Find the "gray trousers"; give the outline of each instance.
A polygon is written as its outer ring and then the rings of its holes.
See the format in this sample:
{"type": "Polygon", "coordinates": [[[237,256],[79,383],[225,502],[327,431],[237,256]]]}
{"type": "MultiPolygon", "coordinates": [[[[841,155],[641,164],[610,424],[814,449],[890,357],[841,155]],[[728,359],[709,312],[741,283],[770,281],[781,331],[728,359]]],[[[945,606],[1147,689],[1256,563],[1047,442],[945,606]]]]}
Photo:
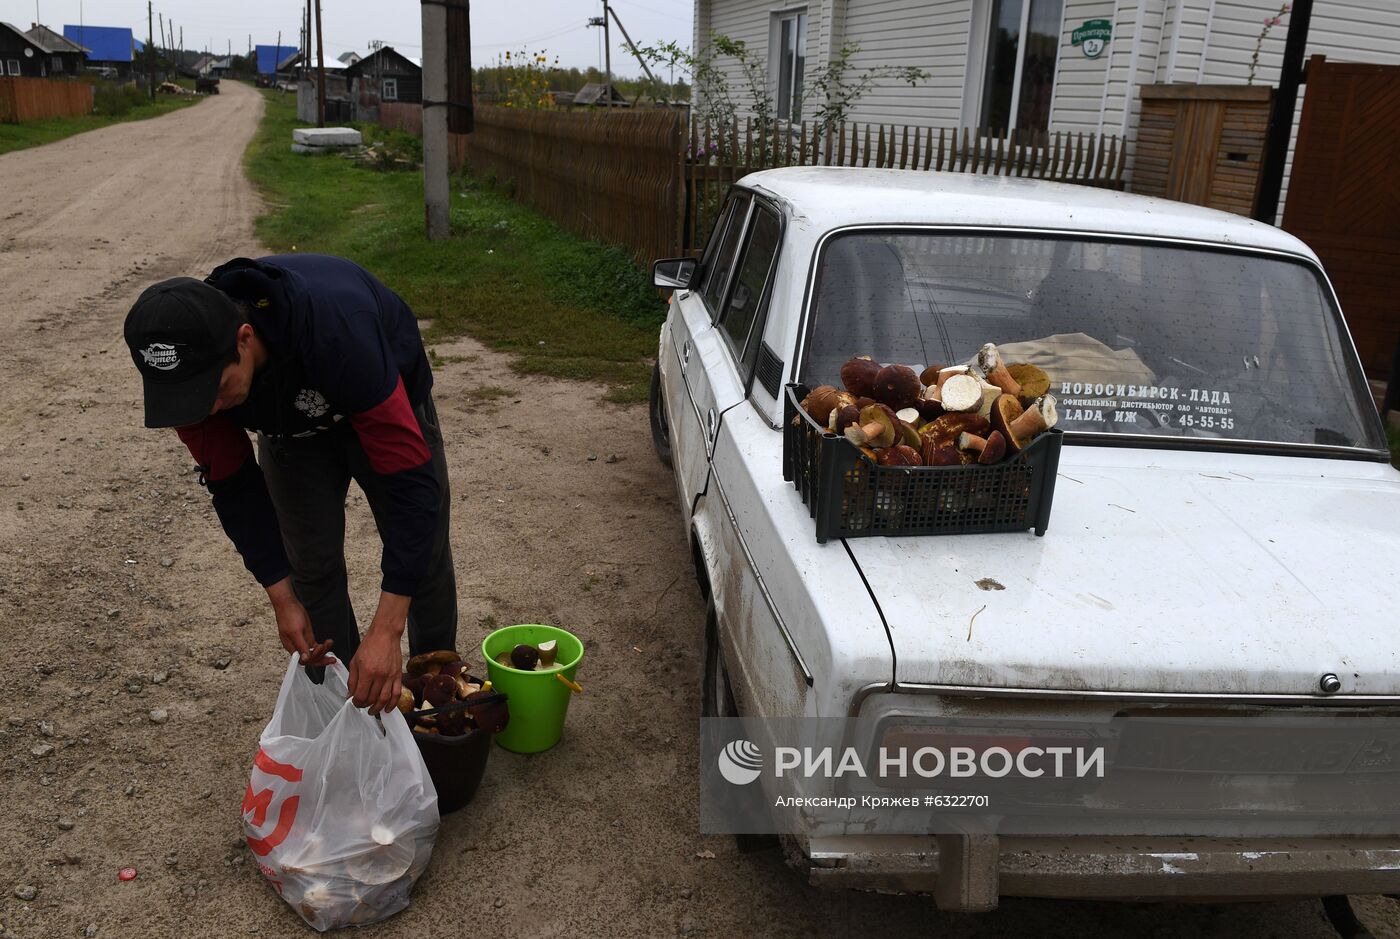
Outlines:
{"type": "MultiPolygon", "coordinates": [[[[333,430],[311,437],[274,439],[258,434],[259,461],[276,513],[292,573],[294,591],[308,613],[317,641],[334,640],[333,652],[348,666],[360,642],[359,630],[349,594],[344,552],[346,495],[353,478],[366,496],[382,540],[385,536],[390,498],[381,478],[372,471],[367,457],[348,421],[341,421],[333,430]]],[[[414,411],[432,455],[432,467],[440,486],[440,502],[429,569],[412,600],[407,625],[410,654],[456,648],[457,607],[455,577],[449,540],[450,495],[444,447],[432,397],[414,411]]]]}

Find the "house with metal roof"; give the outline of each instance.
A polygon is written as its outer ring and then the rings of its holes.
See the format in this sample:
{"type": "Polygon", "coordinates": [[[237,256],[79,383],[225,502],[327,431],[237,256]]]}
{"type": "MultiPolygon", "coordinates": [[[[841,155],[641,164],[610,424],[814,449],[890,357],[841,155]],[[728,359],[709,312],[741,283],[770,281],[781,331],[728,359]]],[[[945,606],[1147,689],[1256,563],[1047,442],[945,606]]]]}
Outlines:
{"type": "Polygon", "coordinates": [[[86,63],[88,54],[87,49],[43,25],[36,23],[24,34],[33,41],[46,49],[47,59],[48,76],[75,76],[82,73],[86,63]]]}
{"type": "Polygon", "coordinates": [[[36,42],[16,27],[8,23],[0,22],[0,75],[7,77],[43,77],[47,75],[49,54],[47,48],[36,42]]]}
{"type": "Polygon", "coordinates": [[[299,52],[298,46],[256,45],[254,50],[257,70],[258,74],[264,76],[273,76],[287,59],[299,52]]]}
{"type": "Polygon", "coordinates": [[[132,73],[135,55],[145,47],[134,38],[132,30],[126,27],[117,27],[65,24],[63,28],[64,38],[88,50],[87,67],[112,69],[120,77],[127,77],[132,73]]]}

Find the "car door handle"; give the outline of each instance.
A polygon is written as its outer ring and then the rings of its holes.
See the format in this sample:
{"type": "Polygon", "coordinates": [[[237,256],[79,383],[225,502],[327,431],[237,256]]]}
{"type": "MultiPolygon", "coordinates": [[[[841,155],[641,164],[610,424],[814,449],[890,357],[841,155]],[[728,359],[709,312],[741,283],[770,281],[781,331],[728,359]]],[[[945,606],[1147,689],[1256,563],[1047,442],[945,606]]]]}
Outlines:
{"type": "Polygon", "coordinates": [[[717,432],[717,415],[714,409],[710,408],[707,413],[707,438],[713,443],[717,432]]]}
{"type": "Polygon", "coordinates": [[[683,343],[681,355],[681,362],[683,369],[688,365],[688,361],[691,351],[691,341],[688,339],[683,343]]]}

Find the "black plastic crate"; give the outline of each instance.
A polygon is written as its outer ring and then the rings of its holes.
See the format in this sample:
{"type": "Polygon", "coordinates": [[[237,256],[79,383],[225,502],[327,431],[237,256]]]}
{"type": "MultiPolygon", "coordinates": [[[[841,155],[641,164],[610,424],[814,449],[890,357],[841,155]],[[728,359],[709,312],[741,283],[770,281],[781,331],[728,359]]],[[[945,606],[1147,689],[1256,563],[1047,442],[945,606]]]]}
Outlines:
{"type": "Polygon", "coordinates": [[[818,425],[799,405],[809,390],[801,384],[786,386],[784,430],[784,478],[794,483],[816,524],[817,541],[822,544],[832,538],[1013,532],[1032,529],[1041,537],[1048,527],[1063,435],[1057,427],[1041,434],[1017,456],[994,465],[894,467],[879,465],[850,442],[818,425]]]}

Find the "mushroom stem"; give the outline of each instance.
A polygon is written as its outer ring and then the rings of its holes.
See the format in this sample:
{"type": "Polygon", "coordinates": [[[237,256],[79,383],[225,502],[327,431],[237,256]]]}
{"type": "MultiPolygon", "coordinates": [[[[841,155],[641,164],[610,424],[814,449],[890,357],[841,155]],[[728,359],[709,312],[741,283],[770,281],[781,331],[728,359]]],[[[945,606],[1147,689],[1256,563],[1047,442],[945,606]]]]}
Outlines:
{"type": "Polygon", "coordinates": [[[972,450],[978,453],[982,453],[987,444],[987,439],[968,432],[963,432],[958,436],[956,446],[962,450],[972,450]]]}
{"type": "Polygon", "coordinates": [[[996,386],[1006,393],[1017,395],[1021,392],[1021,385],[1010,374],[1001,358],[996,346],[992,343],[985,343],[978,354],[977,361],[978,367],[985,373],[986,381],[996,386]]]}
{"type": "Polygon", "coordinates": [[[1016,436],[1028,440],[1055,425],[1058,418],[1054,396],[1047,394],[1036,400],[1025,412],[1010,423],[1010,428],[1016,436]]]}

